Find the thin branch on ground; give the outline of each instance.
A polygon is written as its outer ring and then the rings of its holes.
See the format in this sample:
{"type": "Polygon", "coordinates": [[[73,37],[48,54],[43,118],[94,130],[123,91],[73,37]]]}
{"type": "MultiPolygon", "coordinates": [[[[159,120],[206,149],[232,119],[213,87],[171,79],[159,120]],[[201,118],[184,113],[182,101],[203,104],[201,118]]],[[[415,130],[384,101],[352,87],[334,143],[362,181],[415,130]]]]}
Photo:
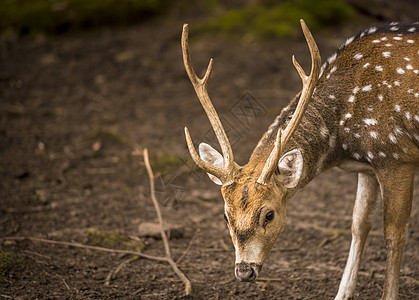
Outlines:
{"type": "MultiPolygon", "coordinates": [[[[66,246],[106,252],[110,253],[127,254],[152,260],[159,261],[163,261],[169,263],[176,274],[185,284],[185,294],[190,295],[192,291],[192,287],[189,280],[179,268],[176,262],[172,259],[170,251],[170,246],[164,229],[163,220],[159,206],[155,196],[154,183],[154,175],[150,165],[148,154],[148,150],[144,148],[143,155],[150,182],[151,196],[159,220],[161,236],[164,244],[166,255],[164,257],[149,255],[141,252],[126,250],[111,249],[103,247],[86,245],[75,242],[58,241],[33,237],[25,237],[13,236],[0,238],[0,240],[19,241],[30,240],[28,241],[38,242],[56,245],[66,246]]],[[[135,258],[130,258],[119,265],[117,269],[108,275],[106,283],[122,269],[125,264],[133,260],[135,258]]],[[[187,248],[178,260],[179,263],[188,252],[198,231],[197,231],[191,240],[187,248]]],[[[132,154],[139,155],[138,150],[132,154]]],[[[65,281],[64,282],[67,288],[69,288],[65,281]]],[[[7,298],[6,294],[2,296],[7,298]]]]}
{"type": "Polygon", "coordinates": [[[155,196],[154,177],[154,175],[149,161],[148,150],[146,147],[143,151],[143,155],[145,164],[147,171],[150,183],[150,189],[151,197],[158,219],[160,226],[160,231],[166,254],[167,257],[171,257],[170,248],[168,241],[168,239],[164,229],[164,224],[160,208],[155,196]]]}
{"type": "Polygon", "coordinates": [[[129,258],[120,263],[117,268],[116,268],[110,272],[108,274],[105,281],[105,286],[109,286],[110,285],[110,281],[115,278],[118,273],[128,264],[138,259],[138,256],[133,256],[129,258]]]}
{"type": "Polygon", "coordinates": [[[57,245],[68,246],[78,248],[82,248],[92,250],[108,252],[112,253],[125,254],[129,254],[134,255],[153,260],[162,261],[167,261],[167,257],[162,257],[154,256],[135,251],[113,249],[96,246],[85,245],[80,243],[74,242],[70,242],[50,240],[46,239],[31,237],[4,237],[3,240],[7,240],[22,241],[27,240],[57,245]]]}
{"type": "Polygon", "coordinates": [[[155,196],[154,181],[154,175],[149,161],[148,150],[147,148],[143,150],[143,155],[145,164],[149,178],[150,184],[150,190],[151,196],[158,218],[160,226],[160,231],[161,235],[164,245],[166,253],[166,257],[167,261],[171,266],[173,270],[184,283],[185,285],[185,294],[190,296],[192,289],[191,284],[189,280],[179,268],[172,258],[170,251],[170,247],[164,228],[163,219],[161,213],[160,208],[155,196]]]}
{"type": "Polygon", "coordinates": [[[187,247],[180,257],[176,260],[176,264],[179,264],[187,254],[191,248],[192,245],[199,232],[200,232],[199,228],[197,228],[187,247]]]}
{"type": "Polygon", "coordinates": [[[72,290],[71,289],[68,285],[64,279],[62,279],[63,282],[68,291],[72,290]]]}

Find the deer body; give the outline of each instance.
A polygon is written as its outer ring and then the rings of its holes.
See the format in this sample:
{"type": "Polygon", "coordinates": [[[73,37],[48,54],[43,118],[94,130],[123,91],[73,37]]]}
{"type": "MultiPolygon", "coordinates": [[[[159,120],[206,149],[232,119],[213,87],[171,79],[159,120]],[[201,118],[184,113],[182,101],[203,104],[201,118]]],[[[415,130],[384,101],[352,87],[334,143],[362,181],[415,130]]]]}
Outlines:
{"type": "MultiPolygon", "coordinates": [[[[353,295],[364,246],[371,225],[370,214],[381,195],[383,203],[384,231],[387,252],[386,273],[382,299],[398,299],[398,283],[403,245],[411,209],[414,173],[419,161],[419,24],[403,26],[395,23],[367,29],[346,41],[327,61],[320,70],[320,57],[314,41],[303,21],[302,25],[312,56],[312,73],[307,77],[297,62],[293,61],[303,81],[303,89],[278,116],[259,142],[246,165],[241,167],[234,163],[233,156],[221,124],[217,116],[211,115],[213,107],[205,108],[223,149],[223,156],[207,144],[200,144],[200,159],[186,130],[189,150],[196,163],[210,174],[211,179],[222,185],[221,191],[225,202],[225,217],[236,252],[236,277],[242,281],[254,280],[264,260],[284,226],[286,203],[294,194],[324,170],[336,166],[346,170],[358,172],[358,186],[353,215],[351,248],[336,299],[348,299],[353,295]]],[[[205,89],[212,65],[212,61],[200,87],[193,84],[202,103],[199,87],[210,100],[205,89]]]]}

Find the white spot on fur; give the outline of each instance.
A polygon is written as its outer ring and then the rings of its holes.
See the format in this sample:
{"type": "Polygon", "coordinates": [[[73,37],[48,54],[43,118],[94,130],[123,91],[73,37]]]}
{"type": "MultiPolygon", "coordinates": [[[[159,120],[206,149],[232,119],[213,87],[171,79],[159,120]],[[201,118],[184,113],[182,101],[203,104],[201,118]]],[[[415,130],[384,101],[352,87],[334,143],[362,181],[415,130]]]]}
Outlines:
{"type": "Polygon", "coordinates": [[[352,156],[356,159],[359,160],[361,157],[358,153],[355,152],[355,154],[354,152],[352,156]]]}
{"type": "Polygon", "coordinates": [[[418,122],[419,122],[419,115],[415,115],[414,118],[415,121],[418,122]]]}
{"type": "Polygon", "coordinates": [[[414,40],[407,40],[407,43],[413,44],[414,42],[414,40]]]}
{"type": "Polygon", "coordinates": [[[379,138],[378,137],[378,133],[374,131],[371,131],[370,134],[370,136],[374,138],[375,139],[379,138]]]}
{"type": "Polygon", "coordinates": [[[352,92],[353,94],[357,94],[359,92],[360,88],[361,87],[356,86],[353,90],[352,92]]]}
{"type": "Polygon", "coordinates": [[[337,69],[337,67],[335,66],[330,70],[330,74],[334,73],[337,69]]]}
{"type": "Polygon", "coordinates": [[[400,86],[400,82],[399,81],[395,81],[394,84],[396,86],[400,86]]]}
{"type": "Polygon", "coordinates": [[[398,68],[396,69],[397,73],[402,74],[406,73],[405,72],[402,68],[398,68]]]}
{"type": "Polygon", "coordinates": [[[329,97],[331,99],[336,99],[336,97],[334,95],[330,94],[329,97]]]}
{"type": "Polygon", "coordinates": [[[373,40],[372,43],[380,43],[380,40],[376,39],[377,40],[373,40]]]}
{"type": "Polygon", "coordinates": [[[397,37],[393,37],[394,40],[402,40],[402,38],[398,36],[397,37]]]}
{"type": "Polygon", "coordinates": [[[375,119],[364,119],[363,122],[367,125],[375,125],[377,124],[377,120],[375,119]]]}
{"type": "Polygon", "coordinates": [[[387,58],[391,56],[391,53],[387,51],[386,52],[382,52],[383,57],[387,58]]]}
{"type": "Polygon", "coordinates": [[[409,89],[408,92],[410,94],[414,93],[413,92],[413,89],[409,89]]]}
{"type": "Polygon", "coordinates": [[[396,26],[394,26],[389,29],[392,31],[397,31],[399,28],[396,26]]]}
{"type": "Polygon", "coordinates": [[[328,63],[331,64],[334,62],[337,56],[337,53],[335,53],[330,57],[328,59],[328,63]]]}
{"type": "Polygon", "coordinates": [[[390,43],[385,44],[386,47],[391,47],[393,45],[390,43]]]}
{"type": "Polygon", "coordinates": [[[387,37],[383,37],[382,36],[381,41],[383,41],[387,40],[387,37]]]}
{"type": "Polygon", "coordinates": [[[354,102],[355,98],[355,97],[356,96],[352,95],[348,98],[348,102],[354,102]]]}
{"type": "Polygon", "coordinates": [[[346,151],[348,148],[349,147],[345,144],[342,144],[342,148],[346,151]]]}
{"type": "Polygon", "coordinates": [[[351,43],[353,42],[354,38],[355,37],[352,37],[348,38],[345,42],[345,46],[347,46],[351,43]]]}
{"type": "Polygon", "coordinates": [[[376,65],[375,70],[380,72],[383,71],[383,67],[381,66],[377,66],[376,65]]]}
{"type": "Polygon", "coordinates": [[[339,122],[340,126],[343,126],[344,125],[344,121],[342,120],[339,122]]]}
{"type": "Polygon", "coordinates": [[[363,87],[362,90],[363,92],[367,92],[371,91],[372,86],[371,85],[367,85],[363,87]]]}
{"type": "Polygon", "coordinates": [[[376,27],[372,27],[368,30],[368,34],[371,34],[377,31],[377,28],[376,27]]]}
{"type": "Polygon", "coordinates": [[[378,97],[378,98],[381,102],[383,99],[383,95],[379,94],[378,97]]]}
{"type": "Polygon", "coordinates": [[[410,61],[410,58],[406,57],[404,57],[405,62],[406,61],[410,61]]]}
{"type": "Polygon", "coordinates": [[[395,159],[399,159],[400,157],[400,155],[396,153],[394,153],[392,154],[395,159]]]}
{"type": "Polygon", "coordinates": [[[367,68],[370,64],[371,63],[367,63],[362,66],[365,68],[367,68]]]}
{"type": "Polygon", "coordinates": [[[380,157],[385,158],[386,156],[386,154],[385,153],[380,151],[379,153],[378,153],[380,157]]]}
{"type": "Polygon", "coordinates": [[[400,112],[401,111],[401,107],[399,105],[395,105],[395,111],[400,112]]]}
{"type": "Polygon", "coordinates": [[[417,29],[414,27],[409,28],[407,31],[412,32],[413,32],[417,29]]]}
{"type": "Polygon", "coordinates": [[[413,69],[412,64],[411,66],[410,64],[406,66],[407,71],[408,70],[412,70],[413,69]]]}
{"type": "Polygon", "coordinates": [[[344,130],[347,134],[348,133],[350,132],[350,128],[346,127],[345,126],[344,130]]]}
{"type": "Polygon", "coordinates": [[[405,115],[407,120],[411,120],[411,116],[410,112],[406,111],[408,112],[405,112],[405,115]]]}
{"type": "Polygon", "coordinates": [[[356,53],[358,54],[355,54],[354,58],[358,60],[362,58],[364,56],[360,53],[356,53]]]}
{"type": "Polygon", "coordinates": [[[360,138],[362,136],[358,133],[354,133],[354,137],[356,138],[360,138]]]}
{"type": "Polygon", "coordinates": [[[352,117],[352,114],[350,113],[346,113],[345,115],[345,119],[348,119],[352,117]]]}
{"type": "Polygon", "coordinates": [[[368,151],[367,154],[368,158],[372,159],[370,160],[374,159],[374,156],[372,152],[368,151]]]}
{"type": "Polygon", "coordinates": [[[393,134],[389,134],[388,136],[390,140],[393,144],[397,144],[397,140],[395,136],[393,134]]]}
{"type": "Polygon", "coordinates": [[[394,129],[394,133],[397,135],[395,136],[399,136],[403,134],[403,130],[399,127],[397,127],[394,129]]]}

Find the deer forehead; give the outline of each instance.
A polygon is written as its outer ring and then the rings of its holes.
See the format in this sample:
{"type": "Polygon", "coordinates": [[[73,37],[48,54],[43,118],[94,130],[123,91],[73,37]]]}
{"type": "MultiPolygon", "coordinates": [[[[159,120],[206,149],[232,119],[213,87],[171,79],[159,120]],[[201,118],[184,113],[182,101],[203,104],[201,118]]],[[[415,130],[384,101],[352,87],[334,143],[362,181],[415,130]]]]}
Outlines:
{"type": "Polygon", "coordinates": [[[261,200],[264,198],[264,193],[259,189],[256,183],[256,179],[251,179],[245,182],[239,182],[235,181],[230,185],[225,187],[224,186],[222,190],[226,205],[229,209],[229,210],[246,213],[263,204],[261,200]]]}

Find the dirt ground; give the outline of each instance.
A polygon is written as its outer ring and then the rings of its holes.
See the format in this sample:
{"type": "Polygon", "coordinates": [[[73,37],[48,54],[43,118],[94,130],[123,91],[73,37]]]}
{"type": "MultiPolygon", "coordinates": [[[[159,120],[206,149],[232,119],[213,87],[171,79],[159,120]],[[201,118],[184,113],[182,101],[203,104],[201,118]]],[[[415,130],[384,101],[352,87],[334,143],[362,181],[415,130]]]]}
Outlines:
{"type": "MultiPolygon", "coordinates": [[[[126,249],[142,247],[145,254],[164,255],[162,240],[149,237],[138,237],[140,223],[156,221],[156,215],[150,198],[149,183],[141,158],[132,156],[133,149],[148,147],[157,174],[156,187],[164,218],[168,222],[182,226],[170,241],[175,260],[183,253],[194,235],[192,246],[179,266],[192,282],[194,299],[332,299],[337,291],[350,243],[351,214],[356,186],[356,176],[334,168],[319,176],[289,202],[287,225],[259,275],[264,279],[251,283],[238,283],[234,276],[234,252],[223,218],[223,204],[219,190],[203,173],[191,167],[184,140],[183,127],[188,126],[196,142],[215,140],[209,131],[210,126],[193,92],[182,65],[179,37],[183,20],[151,20],[131,28],[105,29],[53,38],[37,37],[1,42],[0,83],[0,230],[2,238],[9,236],[34,237],[126,249]]],[[[211,56],[216,60],[210,84],[210,94],[231,138],[238,163],[245,163],[258,139],[282,108],[300,88],[300,81],[291,63],[293,53],[307,69],[311,61],[303,38],[262,42],[206,36],[194,38],[193,21],[190,28],[192,57],[196,70],[203,70],[211,56]]],[[[7,254],[11,261],[8,272],[0,274],[0,297],[19,299],[183,299],[184,286],[167,264],[140,258],[125,265],[106,287],[106,276],[131,256],[28,241],[9,241],[1,239],[0,249],[3,257],[7,254]]],[[[382,291],[385,261],[381,210],[377,209],[357,284],[355,299],[378,299],[382,291]]],[[[401,271],[400,299],[419,299],[419,176],[416,176],[414,200],[401,271]]],[[[364,23],[332,28],[316,35],[323,60],[346,38],[377,19],[365,18],[364,23]]]]}

